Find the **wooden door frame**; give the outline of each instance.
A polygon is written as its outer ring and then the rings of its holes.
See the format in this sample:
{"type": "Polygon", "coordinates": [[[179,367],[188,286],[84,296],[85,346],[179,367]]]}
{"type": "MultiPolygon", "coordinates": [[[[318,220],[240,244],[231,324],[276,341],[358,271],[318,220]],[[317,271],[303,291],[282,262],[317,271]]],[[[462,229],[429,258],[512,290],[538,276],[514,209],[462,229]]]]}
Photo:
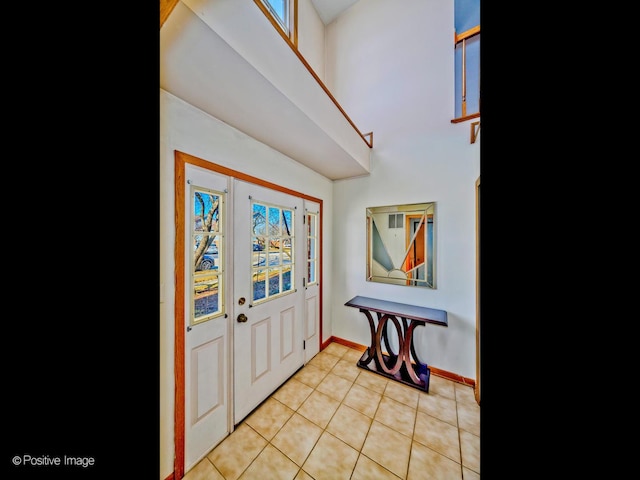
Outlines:
{"type": "Polygon", "coordinates": [[[319,199],[258,178],[208,161],[180,151],[174,150],[175,161],[174,170],[175,222],[175,247],[174,252],[175,291],[174,314],[175,325],[174,340],[174,368],[175,390],[174,419],[174,468],[173,479],[178,480],[184,478],[185,442],[185,314],[184,308],[186,292],[184,288],[185,276],[185,266],[184,262],[185,248],[184,238],[186,225],[184,206],[185,198],[185,174],[186,164],[197,166],[211,171],[318,203],[320,219],[319,226],[319,255],[318,259],[319,303],[319,350],[322,350],[322,313],[323,283],[322,279],[323,249],[323,200],[319,199]]]}
{"type": "Polygon", "coordinates": [[[476,381],[474,387],[474,393],[476,401],[480,406],[480,364],[481,356],[480,347],[481,343],[480,332],[480,314],[481,310],[480,305],[480,238],[480,230],[480,178],[479,176],[475,183],[476,223],[475,227],[476,235],[476,381]]]}

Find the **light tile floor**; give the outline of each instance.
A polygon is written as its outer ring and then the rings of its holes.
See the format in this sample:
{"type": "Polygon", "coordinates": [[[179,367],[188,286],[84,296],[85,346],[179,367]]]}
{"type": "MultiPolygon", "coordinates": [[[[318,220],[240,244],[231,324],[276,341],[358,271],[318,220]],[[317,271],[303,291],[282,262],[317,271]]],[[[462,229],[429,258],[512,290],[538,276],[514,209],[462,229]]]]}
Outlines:
{"type": "Polygon", "coordinates": [[[185,480],[385,480],[452,479],[476,480],[480,478],[480,408],[475,400],[473,388],[431,374],[429,394],[357,367],[362,352],[336,343],[332,343],[293,376],[239,424],[234,431],[215,448],[185,476],[185,480]]]}

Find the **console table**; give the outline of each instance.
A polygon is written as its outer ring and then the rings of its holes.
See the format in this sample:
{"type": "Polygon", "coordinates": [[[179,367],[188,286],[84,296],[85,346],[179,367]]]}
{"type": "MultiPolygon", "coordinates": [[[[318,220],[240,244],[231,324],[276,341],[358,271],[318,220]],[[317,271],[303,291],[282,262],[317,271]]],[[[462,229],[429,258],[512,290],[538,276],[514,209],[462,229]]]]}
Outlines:
{"type": "Polygon", "coordinates": [[[430,376],[430,370],[426,364],[420,362],[416,354],[413,341],[413,332],[416,327],[429,323],[447,327],[448,323],[446,311],[365,297],[361,296],[356,296],[344,304],[348,306],[358,308],[368,319],[371,335],[371,344],[364,353],[357,363],[358,367],[371,371],[424,391],[428,393],[430,376]],[[399,345],[397,354],[393,352],[390,346],[386,327],[388,320],[392,322],[397,332],[399,345]],[[377,318],[377,327],[371,313],[375,311],[377,318]],[[382,349],[382,340],[386,347],[386,355],[382,349]]]}

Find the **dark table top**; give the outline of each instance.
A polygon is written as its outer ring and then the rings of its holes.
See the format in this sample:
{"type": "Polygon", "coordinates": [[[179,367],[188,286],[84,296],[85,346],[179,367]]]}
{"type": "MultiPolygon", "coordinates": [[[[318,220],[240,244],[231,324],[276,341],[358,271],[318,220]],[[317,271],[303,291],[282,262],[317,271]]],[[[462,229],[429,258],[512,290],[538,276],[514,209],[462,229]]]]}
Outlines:
{"type": "Polygon", "coordinates": [[[393,315],[410,319],[444,326],[448,326],[447,311],[436,309],[383,300],[360,296],[356,296],[344,304],[347,306],[393,315]]]}

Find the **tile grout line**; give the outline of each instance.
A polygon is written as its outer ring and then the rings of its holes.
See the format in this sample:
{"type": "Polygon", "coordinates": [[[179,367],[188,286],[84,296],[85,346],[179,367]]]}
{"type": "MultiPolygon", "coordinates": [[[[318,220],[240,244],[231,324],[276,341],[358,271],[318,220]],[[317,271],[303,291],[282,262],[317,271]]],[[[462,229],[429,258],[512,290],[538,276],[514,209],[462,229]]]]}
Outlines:
{"type": "MultiPolygon", "coordinates": [[[[336,410],[327,424],[327,426],[323,429],[323,433],[325,432],[343,443],[349,447],[356,449],[355,448],[330,432],[327,429],[336,412],[338,411],[341,405],[343,405],[347,408],[351,409],[358,413],[362,414],[368,417],[369,416],[365,414],[344,403],[344,400],[352,389],[354,385],[357,385],[368,390],[372,390],[371,389],[363,385],[357,384],[356,380],[359,378],[362,373],[360,370],[353,380],[347,379],[338,375],[334,374],[340,378],[342,378],[351,382],[351,385],[349,389],[345,394],[340,401],[338,406],[336,410]]],[[[358,454],[358,458],[361,454],[381,468],[393,475],[397,477],[397,475],[381,464],[377,461],[363,453],[363,449],[372,427],[375,420],[375,417],[380,407],[384,393],[387,389],[389,382],[387,381],[383,390],[380,394],[380,400],[377,405],[372,417],[370,417],[371,420],[361,447],[357,450],[358,454]]],[[[325,372],[327,372],[323,378],[323,380],[330,374],[337,363],[337,361],[332,368],[325,372]]],[[[351,472],[350,479],[353,475],[358,461],[356,458],[356,463],[353,468],[351,472]]],[[[341,357],[339,357],[339,362],[348,351],[349,350],[345,350],[345,351],[341,357]]],[[[315,391],[317,389],[317,385],[314,388],[315,391]]],[[[313,450],[313,447],[309,454],[310,455],[313,450]]],[[[415,418],[414,420],[414,429],[415,427],[415,418]]],[[[327,354],[332,355],[329,351],[327,354]]],[[[321,380],[318,385],[323,381],[321,380]]],[[[405,479],[408,477],[405,475],[405,479]]],[[[373,391],[375,393],[379,393],[374,391],[373,391]]],[[[408,471],[408,465],[407,468],[408,471]]]]}
{"type": "MultiPolygon", "coordinates": [[[[364,373],[359,371],[353,379],[352,379],[333,373],[333,370],[349,351],[347,346],[340,355],[325,351],[324,353],[338,359],[325,371],[326,365],[322,368],[309,362],[305,363],[295,372],[277,389],[273,392],[258,406],[238,424],[234,431],[244,422],[252,431],[256,433],[267,442],[243,471],[239,474],[237,478],[241,477],[264,451],[269,444],[298,467],[296,477],[302,472],[310,476],[306,471],[284,452],[272,444],[272,440],[278,435],[295,414],[301,415],[305,419],[318,426],[319,426],[299,412],[299,410],[307,399],[315,392],[319,393],[335,400],[336,399],[316,388],[331,374],[337,377],[350,382],[350,386],[339,402],[335,410],[326,423],[325,427],[321,427],[322,431],[302,462],[303,465],[317,446],[320,439],[325,432],[354,450],[359,454],[351,471],[350,478],[352,477],[355,471],[360,455],[364,455],[368,459],[386,471],[395,476],[396,474],[385,467],[375,460],[363,453],[364,446],[369,435],[382,401],[389,386],[389,381],[386,382],[383,389],[380,393],[367,386],[357,383],[357,379],[364,373]],[[270,441],[252,426],[246,422],[248,418],[271,398],[287,408],[291,407],[273,396],[276,392],[308,365],[312,366],[324,373],[314,387],[297,379],[296,380],[302,384],[312,389],[308,396],[294,409],[292,414],[272,436],[270,441]],[[344,441],[328,430],[329,425],[342,405],[358,413],[369,416],[343,402],[352,390],[355,384],[380,395],[380,399],[370,420],[368,428],[361,446],[357,450],[352,446],[344,441]]],[[[457,433],[459,444],[460,464],[460,470],[461,478],[464,478],[464,466],[462,456],[462,443],[460,421],[458,407],[461,402],[458,399],[457,387],[454,381],[453,390],[453,395],[457,433]]],[[[409,457],[404,474],[405,480],[408,476],[411,460],[411,453],[416,442],[421,445],[441,455],[442,454],[430,447],[414,440],[417,424],[420,402],[420,397],[418,395],[413,422],[413,426],[411,431],[409,457]]],[[[206,457],[215,470],[226,480],[228,480],[212,462],[206,455],[206,457]]],[[[388,399],[404,404],[404,402],[400,402],[393,397],[387,396],[388,399]]],[[[439,417],[435,417],[427,412],[423,412],[427,415],[436,419],[440,420],[439,417]]],[[[380,423],[395,431],[393,427],[388,426],[384,423],[380,423]]],[[[470,470],[479,475],[474,469],[470,470]]],[[[405,436],[402,432],[397,432],[405,436]]]]}

